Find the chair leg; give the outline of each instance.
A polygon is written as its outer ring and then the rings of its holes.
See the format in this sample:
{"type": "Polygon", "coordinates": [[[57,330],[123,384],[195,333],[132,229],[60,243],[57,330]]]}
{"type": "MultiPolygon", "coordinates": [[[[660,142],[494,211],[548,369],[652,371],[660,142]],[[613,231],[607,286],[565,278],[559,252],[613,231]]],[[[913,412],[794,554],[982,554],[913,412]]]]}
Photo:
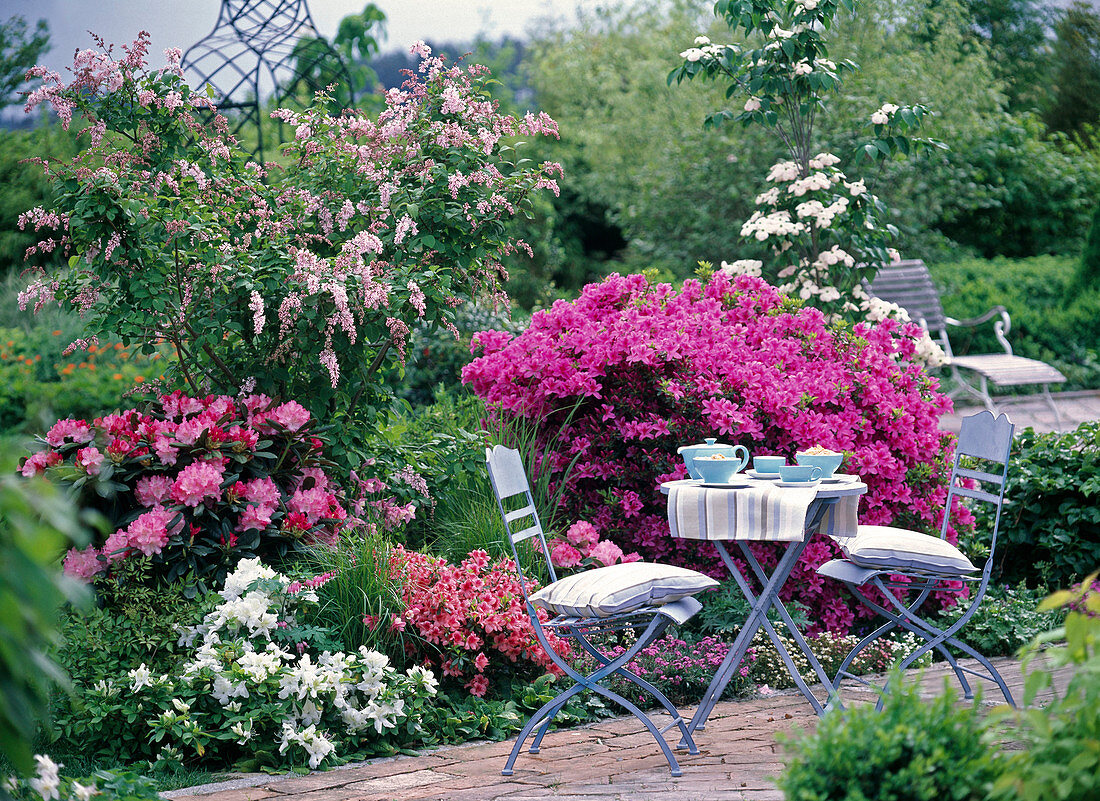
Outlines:
{"type": "MultiPolygon", "coordinates": [[[[620,675],[641,688],[649,694],[668,712],[672,719],[672,723],[678,727],[684,737],[677,749],[687,748],[689,754],[694,755],[699,753],[698,749],[692,738],[688,734],[686,723],[683,719],[679,711],[671,702],[658,688],[625,667],[621,667],[613,672],[620,675]]],[[[582,635],[576,635],[576,638],[588,653],[603,664],[608,664],[609,660],[595,648],[588,639],[582,635]]],[[[645,644],[657,638],[666,627],[667,623],[659,628],[645,644]]],[[[541,732],[536,742],[541,739],[541,732]]]]}
{"type": "MultiPolygon", "coordinates": [[[[857,586],[849,582],[844,582],[850,591],[868,607],[889,621],[863,638],[848,654],[838,670],[831,689],[837,707],[844,708],[839,693],[841,683],[846,675],[869,686],[874,684],[847,672],[856,657],[872,643],[893,629],[902,628],[927,640],[940,632],[915,614],[931,594],[931,588],[924,588],[915,600],[906,604],[897,599],[882,582],[880,578],[875,578],[875,587],[897,607],[902,614],[895,614],[883,606],[874,602],[858,591],[857,586]]],[[[954,671],[967,699],[973,699],[973,693],[964,671],[943,643],[933,643],[931,647],[922,647],[903,664],[907,666],[933,648],[942,654],[954,671]]],[[[881,708],[881,697],[877,707],[881,708]]],[[[830,707],[834,706],[834,701],[830,701],[830,707]]]]}
{"type": "Polygon", "coordinates": [[[1063,429],[1059,411],[1051,393],[1050,394],[1049,385],[1044,385],[1043,388],[1044,397],[1046,402],[1051,409],[1054,415],[1056,428],[1056,431],[1061,432],[1063,429]]]}
{"type": "MultiPolygon", "coordinates": [[[[1015,707],[1012,695],[999,672],[986,657],[954,636],[975,613],[985,592],[984,582],[976,591],[970,606],[959,619],[946,629],[940,629],[917,615],[911,613],[908,608],[882,585],[881,577],[876,577],[873,581],[906,619],[904,621],[887,614],[909,630],[920,635],[926,640],[926,644],[902,661],[899,666],[903,670],[934,648],[945,654],[961,683],[967,700],[973,699],[974,695],[964,676],[964,671],[994,681],[1010,706],[1015,707]],[[960,666],[948,652],[948,646],[959,649],[973,657],[986,669],[988,676],[960,666]]],[[[882,698],[876,708],[881,708],[882,698]]],[[[932,591],[926,588],[925,593],[932,591]]]]}
{"type": "MultiPolygon", "coordinates": [[[[667,709],[675,710],[667,698],[648,683],[631,673],[625,666],[670,624],[667,618],[660,616],[654,618],[634,644],[616,659],[610,660],[596,652],[596,658],[604,664],[590,674],[584,675],[575,670],[564,658],[551,648],[540,625],[535,627],[536,635],[547,654],[575,682],[573,686],[549,701],[533,714],[519,734],[502,771],[503,776],[513,775],[514,764],[523,745],[534,730],[539,729],[532,746],[532,752],[537,753],[541,741],[553,719],[569,699],[586,689],[597,693],[625,708],[641,721],[657,742],[667,760],[672,776],[679,777],[682,771],[662,732],[637,705],[600,684],[603,679],[615,673],[620,673],[643,689],[652,690],[655,698],[667,709]]],[[[689,749],[689,753],[698,754],[698,749],[677,712],[674,718],[689,749]]],[[[595,650],[580,631],[573,630],[567,635],[579,642],[590,652],[595,650]]]]}

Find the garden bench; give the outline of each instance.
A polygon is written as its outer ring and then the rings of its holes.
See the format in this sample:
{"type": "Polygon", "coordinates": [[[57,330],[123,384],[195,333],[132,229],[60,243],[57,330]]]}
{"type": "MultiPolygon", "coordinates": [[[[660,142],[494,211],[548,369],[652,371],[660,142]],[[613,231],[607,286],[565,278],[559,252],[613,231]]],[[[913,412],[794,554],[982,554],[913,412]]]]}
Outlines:
{"type": "Polygon", "coordinates": [[[990,381],[995,387],[1041,386],[1046,401],[1055,415],[1056,428],[1061,429],[1060,415],[1049,390],[1051,384],[1066,382],[1065,376],[1053,367],[1041,361],[1014,355],[1006,336],[1011,328],[1010,318],[1004,306],[995,306],[983,315],[969,320],[957,320],[946,316],[927,267],[922,260],[905,260],[881,267],[870,286],[864,281],[865,288],[876,297],[896,304],[906,310],[913,320],[920,323],[944,350],[955,386],[949,391],[949,397],[964,392],[980,400],[989,411],[997,413],[989,389],[990,381]],[[1005,352],[959,356],[953,354],[947,330],[948,326],[975,327],[993,320],[994,333],[1005,352]],[[960,372],[960,368],[977,377],[977,384],[960,372]]]}

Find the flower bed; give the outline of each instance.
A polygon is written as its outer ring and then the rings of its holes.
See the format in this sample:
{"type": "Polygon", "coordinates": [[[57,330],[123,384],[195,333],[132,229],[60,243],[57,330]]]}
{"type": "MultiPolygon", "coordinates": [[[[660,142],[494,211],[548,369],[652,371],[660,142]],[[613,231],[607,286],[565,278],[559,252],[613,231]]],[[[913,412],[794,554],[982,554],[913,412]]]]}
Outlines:
{"type": "MultiPolygon", "coordinates": [[[[747,446],[752,453],[791,456],[815,444],[846,453],[845,471],[859,474],[870,488],[860,505],[862,523],[895,524],[929,530],[937,528],[946,494],[945,477],[953,439],[936,426],[951,404],[915,360],[920,328],[892,320],[861,324],[829,323],[820,311],[802,306],[757,277],[716,275],[706,284],[690,279],[679,292],[666,284],[651,286],[642,275],[614,276],[587,287],[576,302],[559,301],[533,317],[529,329],[517,336],[489,330],[473,338],[482,355],[464,369],[463,378],[486,403],[499,404],[504,414],[538,420],[559,439],[549,467],[558,472],[577,456],[560,512],[567,519],[588,520],[627,551],[636,550],[648,559],[700,566],[722,576],[717,560],[698,545],[670,539],[659,482],[687,477],[676,447],[716,435],[747,446]]],[[[837,552],[828,540],[810,543],[783,594],[807,605],[812,620],[831,630],[846,631],[862,611],[813,570],[837,552]]],[[[760,549],[765,564],[775,563],[772,554],[760,549]]]]}

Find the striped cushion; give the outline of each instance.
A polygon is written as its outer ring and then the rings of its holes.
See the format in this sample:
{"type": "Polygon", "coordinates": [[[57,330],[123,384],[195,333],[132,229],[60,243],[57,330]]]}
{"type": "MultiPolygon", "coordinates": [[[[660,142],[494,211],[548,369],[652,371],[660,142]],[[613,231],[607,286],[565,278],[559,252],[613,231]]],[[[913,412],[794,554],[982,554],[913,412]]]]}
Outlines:
{"type": "Polygon", "coordinates": [[[887,526],[860,525],[856,537],[837,541],[850,561],[861,567],[880,569],[912,569],[937,573],[955,575],[976,571],[977,567],[957,548],[939,537],[887,526]]]}
{"type": "Polygon", "coordinates": [[[533,604],[555,614],[579,617],[607,617],[649,606],[658,606],[673,602],[718,585],[717,581],[696,571],[667,565],[642,562],[632,562],[613,565],[585,571],[559,580],[537,591],[529,598],[533,604]]]}

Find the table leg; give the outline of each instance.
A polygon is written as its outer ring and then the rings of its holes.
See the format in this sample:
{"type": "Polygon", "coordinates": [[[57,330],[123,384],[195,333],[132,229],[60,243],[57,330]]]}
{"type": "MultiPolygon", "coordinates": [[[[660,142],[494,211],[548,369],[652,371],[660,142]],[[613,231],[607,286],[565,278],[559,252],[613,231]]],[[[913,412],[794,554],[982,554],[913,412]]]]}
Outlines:
{"type": "Polygon", "coordinates": [[[750,613],[730,650],[715,674],[688,727],[690,734],[704,727],[707,719],[741,662],[755,634],[763,624],[770,625],[766,618],[767,611],[777,599],[778,592],[794,567],[808,541],[808,537],[800,541],[790,542],[771,576],[760,580],[765,585],[759,596],[755,596],[748,582],[735,565],[721,542],[714,542],[727,568],[752,606],[750,613]]]}

